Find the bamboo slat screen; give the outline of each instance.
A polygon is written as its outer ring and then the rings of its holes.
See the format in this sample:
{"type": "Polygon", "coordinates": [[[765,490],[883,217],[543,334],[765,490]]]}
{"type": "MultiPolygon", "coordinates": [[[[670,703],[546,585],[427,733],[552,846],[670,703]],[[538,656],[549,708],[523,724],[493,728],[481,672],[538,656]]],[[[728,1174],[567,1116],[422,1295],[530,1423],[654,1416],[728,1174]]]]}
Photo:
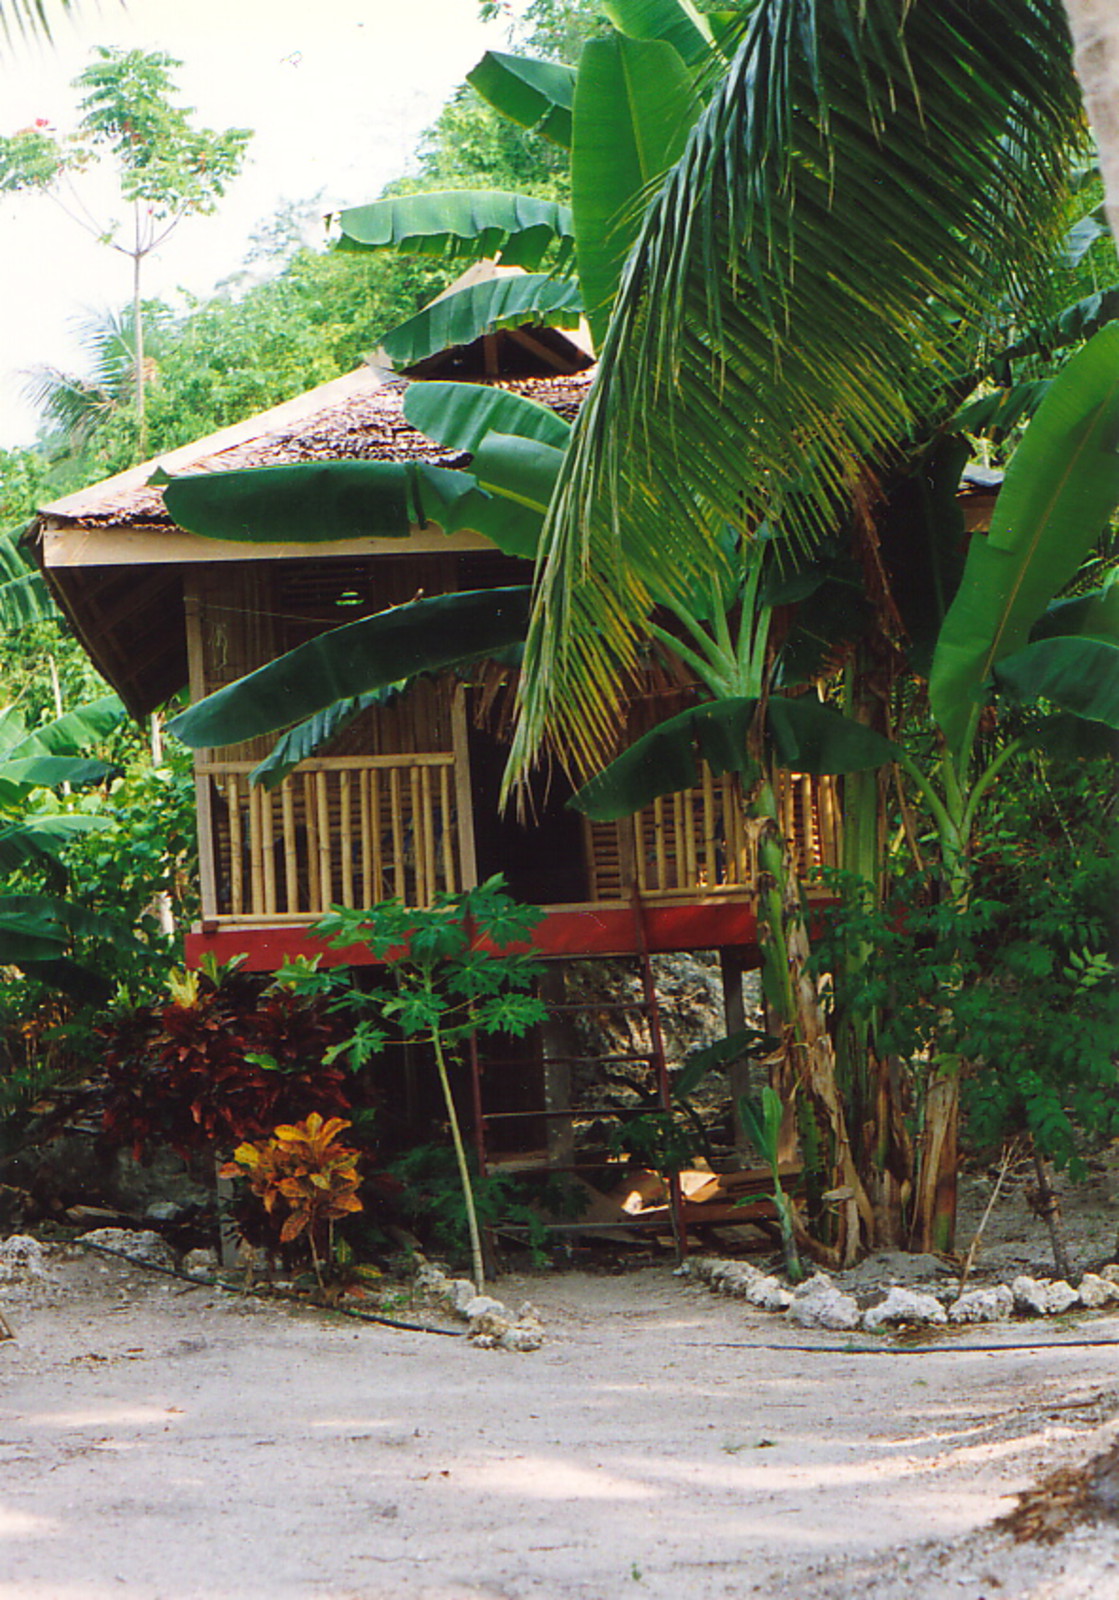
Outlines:
{"type": "MultiPolygon", "coordinates": [[[[588,826],[592,898],[597,901],[626,898],[634,882],[643,895],[752,890],[758,873],[754,843],[746,827],[740,786],[732,776],[714,777],[705,766],[700,785],[661,798],[633,817],[617,823],[593,823],[588,826]]],[[[784,835],[792,842],[800,876],[805,880],[816,866],[839,864],[839,810],[834,779],[780,773],[777,786],[779,818],[784,835]]]]}
{"type": "Polygon", "coordinates": [[[205,762],[199,766],[199,779],[213,783],[215,796],[217,915],[237,917],[308,917],[325,911],[333,904],[365,907],[395,896],[410,906],[428,907],[440,891],[456,892],[461,886],[452,752],[437,752],[396,757],[353,757],[309,760],[272,792],[249,783],[252,762],[205,762]]]}

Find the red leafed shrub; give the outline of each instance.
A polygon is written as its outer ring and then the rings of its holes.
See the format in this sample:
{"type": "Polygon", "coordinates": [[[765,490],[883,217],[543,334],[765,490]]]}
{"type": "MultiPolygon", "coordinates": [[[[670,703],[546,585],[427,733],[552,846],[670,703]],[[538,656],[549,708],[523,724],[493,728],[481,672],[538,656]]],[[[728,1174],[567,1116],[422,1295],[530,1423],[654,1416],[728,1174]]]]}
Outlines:
{"type": "Polygon", "coordinates": [[[350,1110],[344,1072],[336,1065],[323,1065],[323,1054],[345,1034],[321,1002],[283,991],[260,993],[246,980],[235,980],[215,989],[201,989],[194,1003],[142,1007],[97,1030],[105,1042],[102,1064],[105,1077],[103,1130],[114,1144],[130,1146],[139,1159],[154,1145],[165,1144],[181,1154],[222,1151],[238,1143],[266,1138],[278,1124],[294,1123],[315,1111],[327,1117],[350,1110]]]}

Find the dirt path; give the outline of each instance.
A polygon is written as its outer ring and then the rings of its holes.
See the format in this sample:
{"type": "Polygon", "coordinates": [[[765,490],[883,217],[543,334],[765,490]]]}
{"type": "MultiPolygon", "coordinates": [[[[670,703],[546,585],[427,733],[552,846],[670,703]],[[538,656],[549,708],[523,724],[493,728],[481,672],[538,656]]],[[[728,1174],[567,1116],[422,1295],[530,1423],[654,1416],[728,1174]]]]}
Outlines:
{"type": "Polygon", "coordinates": [[[479,1351],[462,1339],[396,1331],[223,1295],[85,1256],[52,1263],[48,1286],[4,1291],[4,1306],[18,1339],[0,1344],[0,1600],[381,1600],[592,1600],[744,1597],[1003,1600],[1119,1600],[1119,1522],[1087,1529],[1048,1549],[983,1530],[1040,1471],[1084,1459],[1114,1439],[1119,1423],[1119,1316],[955,1332],[924,1352],[845,1353],[836,1337],[803,1332],[652,1268],[620,1278],[574,1274],[500,1284],[507,1303],[529,1294],[544,1316],[549,1342],[533,1356],[479,1351]]]}

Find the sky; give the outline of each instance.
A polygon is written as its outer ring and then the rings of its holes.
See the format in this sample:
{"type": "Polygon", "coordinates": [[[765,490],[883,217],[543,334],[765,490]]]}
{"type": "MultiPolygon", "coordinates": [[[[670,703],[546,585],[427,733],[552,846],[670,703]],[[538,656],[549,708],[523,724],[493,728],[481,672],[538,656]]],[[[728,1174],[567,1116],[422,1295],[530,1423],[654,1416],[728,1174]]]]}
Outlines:
{"type": "MultiPolygon", "coordinates": [[[[322,193],[323,210],[364,202],[405,169],[418,137],[486,48],[503,48],[506,24],[479,22],[477,0],[126,0],[76,0],[75,13],[55,20],[53,43],[18,41],[0,50],[0,132],[11,133],[44,117],[61,133],[74,126],[78,96],[69,86],[99,44],[164,51],[184,63],[176,75],[182,102],[197,109],[197,121],[210,128],[254,128],[247,166],[212,218],[187,219],[146,266],[145,295],[174,299],[179,288],[203,295],[242,264],[250,232],[285,199],[300,200],[322,193]]],[[[45,195],[0,195],[0,449],[32,442],[37,420],[20,395],[26,370],[42,363],[73,371],[82,364],[74,325],[83,315],[125,305],[130,295],[130,262],[83,232],[45,195]]],[[[124,214],[107,180],[96,196],[97,217],[124,214]]]]}

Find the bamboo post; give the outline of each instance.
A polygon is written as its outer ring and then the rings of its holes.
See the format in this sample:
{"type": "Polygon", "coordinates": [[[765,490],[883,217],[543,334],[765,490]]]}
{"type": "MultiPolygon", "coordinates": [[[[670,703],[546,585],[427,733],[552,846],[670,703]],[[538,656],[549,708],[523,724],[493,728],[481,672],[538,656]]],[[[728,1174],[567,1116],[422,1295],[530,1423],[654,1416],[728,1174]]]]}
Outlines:
{"type": "Polygon", "coordinates": [[[285,909],[289,912],[299,911],[297,842],[295,822],[293,781],[286,777],[281,788],[282,827],[284,843],[285,883],[285,909]]]}
{"type": "Polygon", "coordinates": [[[225,790],[229,824],[230,871],[231,895],[231,909],[234,916],[244,914],[243,842],[239,789],[237,776],[231,773],[227,779],[225,790]]]}
{"type": "Polygon", "coordinates": [[[800,779],[800,791],[803,825],[804,847],[804,859],[802,869],[802,876],[807,877],[817,864],[818,857],[817,846],[818,842],[816,824],[812,778],[806,775],[800,779]]]}
{"type": "Polygon", "coordinates": [[[395,766],[390,769],[390,788],[389,793],[391,816],[394,882],[394,895],[407,905],[405,870],[405,858],[401,806],[401,770],[395,766]]]}
{"type": "Polygon", "coordinates": [[[477,886],[477,870],[474,831],[473,806],[470,767],[465,686],[459,684],[453,699],[451,721],[454,767],[454,779],[461,888],[468,889],[477,886]]]}
{"type": "Polygon", "coordinates": [[[714,781],[709,767],[704,763],[702,770],[703,822],[703,851],[705,882],[708,889],[717,886],[719,878],[716,832],[716,813],[714,795],[714,781]]]}
{"type": "Polygon", "coordinates": [[[413,764],[409,773],[409,792],[411,809],[412,841],[415,888],[415,906],[426,907],[430,904],[426,873],[427,861],[420,769],[413,764]]]}
{"type": "Polygon", "coordinates": [[[250,784],[248,790],[248,823],[251,891],[251,911],[258,915],[264,907],[264,874],[263,870],[261,789],[250,784]]]}
{"type": "Polygon", "coordinates": [[[442,824],[441,833],[441,843],[444,886],[448,893],[456,893],[452,825],[451,827],[450,769],[445,764],[439,768],[439,799],[442,824]]]}
{"type": "Polygon", "coordinates": [[[339,837],[341,857],[342,904],[351,909],[354,905],[353,845],[352,821],[351,772],[344,769],[339,772],[339,837]]]}
{"type": "Polygon", "coordinates": [[[303,776],[304,813],[307,843],[308,909],[312,914],[325,910],[321,900],[318,866],[318,831],[314,773],[306,772],[303,776]]]}
{"type": "Polygon", "coordinates": [[[421,770],[421,785],[423,806],[424,828],[425,869],[428,890],[428,904],[432,903],[436,890],[436,862],[435,821],[432,785],[432,769],[426,765],[421,770]]]}
{"type": "Polygon", "coordinates": [[[382,806],[380,773],[375,768],[370,774],[370,813],[372,833],[373,888],[370,903],[378,903],[386,898],[382,836],[382,806]]]}
{"type": "Polygon", "coordinates": [[[654,802],[653,812],[654,844],[657,873],[656,889],[663,890],[668,887],[667,876],[667,865],[665,807],[663,797],[658,797],[654,802]]]}
{"type": "Polygon", "coordinates": [[[275,914],[277,910],[273,796],[267,789],[253,788],[259,795],[259,808],[261,824],[264,878],[264,911],[268,914],[275,914]]]}
{"type": "Polygon", "coordinates": [[[315,773],[318,829],[318,856],[320,880],[320,894],[323,911],[329,909],[333,899],[332,868],[332,845],[329,809],[328,775],[326,771],[320,770],[315,773]]]}
{"type": "Polygon", "coordinates": [[[375,903],[373,880],[373,849],[374,827],[371,799],[373,775],[368,768],[361,770],[359,782],[359,809],[360,817],[362,904],[366,909],[375,903]]]}

